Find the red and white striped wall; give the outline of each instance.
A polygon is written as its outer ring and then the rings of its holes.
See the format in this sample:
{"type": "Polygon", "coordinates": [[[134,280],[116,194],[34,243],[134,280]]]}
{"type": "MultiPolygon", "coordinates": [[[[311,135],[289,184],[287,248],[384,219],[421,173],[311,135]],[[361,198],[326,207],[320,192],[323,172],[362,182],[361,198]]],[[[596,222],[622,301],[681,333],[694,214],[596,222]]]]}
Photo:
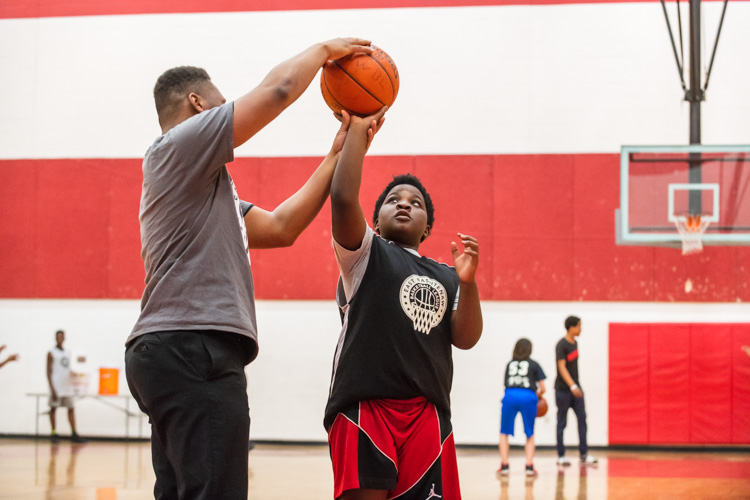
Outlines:
{"type": "MultiPolygon", "coordinates": [[[[123,343],[136,317],[143,279],[137,218],[142,154],[159,132],[151,94],[155,78],[168,67],[185,64],[204,66],[229,100],[253,88],[274,65],[316,42],[344,35],[369,38],[393,56],[402,78],[399,96],[369,153],[362,193],[363,206],[370,206],[391,175],[409,170],[422,178],[436,201],[436,227],[423,252],[449,263],[449,243],[457,231],[474,234],[481,240],[480,288],[485,316],[485,334],[475,350],[455,353],[454,421],[458,443],[495,443],[502,371],[519,336],[533,341],[534,353],[554,382],[554,346],[568,313],[584,317],[580,363],[589,414],[590,443],[608,445],[614,405],[608,404],[612,380],[621,380],[610,365],[609,323],[750,323],[748,247],[708,247],[700,256],[683,257],[677,249],[615,246],[614,210],[619,207],[619,147],[624,144],[687,144],[689,118],[659,2],[348,1],[331,0],[142,2],[108,1],[63,2],[7,0],[0,5],[0,95],[4,95],[0,126],[0,342],[22,359],[3,368],[0,392],[9,403],[0,409],[0,433],[33,433],[33,400],[24,394],[47,391],[43,360],[58,328],[67,329],[69,348],[88,354],[86,369],[94,375],[100,365],[122,366],[123,343]]],[[[261,355],[248,369],[254,436],[258,439],[324,440],[321,421],[339,322],[332,297],[337,271],[330,251],[329,206],[291,249],[252,252],[261,334],[261,355]]],[[[338,124],[324,104],[316,79],[296,104],[239,150],[230,169],[243,198],[270,209],[299,188],[328,149],[338,124]]],[[[750,133],[750,105],[747,100],[750,1],[732,1],[729,6],[702,113],[704,144],[746,144],[750,133]]],[[[105,435],[123,433],[122,419],[94,401],[81,401],[81,432],[105,435]]],[[[723,4],[714,1],[703,3],[706,65],[723,4]]],[[[538,425],[538,444],[554,443],[554,412],[538,425]]],[[[742,340],[722,335],[728,353],[742,340]]],[[[740,408],[750,397],[741,391],[735,396],[740,408]]]]}

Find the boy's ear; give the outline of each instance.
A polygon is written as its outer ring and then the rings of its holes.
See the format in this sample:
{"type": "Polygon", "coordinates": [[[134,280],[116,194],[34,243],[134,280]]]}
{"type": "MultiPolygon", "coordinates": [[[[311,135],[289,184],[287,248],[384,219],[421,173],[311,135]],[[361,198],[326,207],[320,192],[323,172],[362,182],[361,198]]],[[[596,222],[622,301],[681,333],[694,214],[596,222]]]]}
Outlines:
{"type": "Polygon", "coordinates": [[[431,233],[431,226],[427,225],[425,228],[425,230],[420,240],[420,243],[427,239],[431,233]]]}
{"type": "Polygon", "coordinates": [[[375,220],[373,229],[378,235],[380,234],[379,225],[379,218],[375,220]]]}

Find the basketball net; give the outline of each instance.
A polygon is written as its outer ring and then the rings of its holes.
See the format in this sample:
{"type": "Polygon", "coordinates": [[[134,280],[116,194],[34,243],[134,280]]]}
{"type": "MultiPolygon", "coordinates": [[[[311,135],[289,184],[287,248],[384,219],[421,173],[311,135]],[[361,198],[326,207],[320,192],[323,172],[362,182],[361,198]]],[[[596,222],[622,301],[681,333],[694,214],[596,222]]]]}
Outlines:
{"type": "Polygon", "coordinates": [[[688,255],[702,252],[703,246],[702,241],[702,237],[705,233],[710,223],[709,218],[703,218],[699,215],[693,215],[677,216],[675,219],[675,225],[679,233],[682,240],[682,255],[688,255]]]}

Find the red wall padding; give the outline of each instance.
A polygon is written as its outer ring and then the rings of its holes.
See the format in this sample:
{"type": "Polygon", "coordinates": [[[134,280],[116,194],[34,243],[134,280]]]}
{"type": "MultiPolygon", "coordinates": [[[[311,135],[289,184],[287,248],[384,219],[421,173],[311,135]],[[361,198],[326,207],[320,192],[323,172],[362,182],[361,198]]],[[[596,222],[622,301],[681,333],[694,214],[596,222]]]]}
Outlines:
{"type": "Polygon", "coordinates": [[[617,444],[636,444],[649,442],[648,426],[649,412],[649,325],[633,324],[621,329],[622,325],[610,324],[609,357],[609,442],[615,437],[617,444]],[[627,335],[619,334],[619,330],[627,330],[627,335]]]}
{"type": "Polygon", "coordinates": [[[750,344],[750,324],[623,324],[611,323],[609,327],[609,444],[750,444],[750,358],[741,350],[741,346],[750,344]]]}
{"type": "MultiPolygon", "coordinates": [[[[690,349],[691,357],[689,366],[690,394],[690,434],[692,443],[732,443],[732,325],[724,324],[698,324],[690,326],[690,349]]],[[[750,356],[743,361],[750,365],[750,356]]],[[[736,350],[740,351],[739,345],[736,350]]]]}
{"type": "Polygon", "coordinates": [[[652,324],[649,329],[649,443],[675,443],[684,444],[690,442],[690,414],[691,410],[690,361],[690,331],[688,325],[676,324],[652,324]]]}
{"type": "MultiPolygon", "coordinates": [[[[361,198],[368,219],[377,196],[393,175],[409,171],[422,178],[436,205],[436,222],[432,236],[422,245],[422,252],[440,261],[451,263],[450,243],[460,231],[480,238],[479,288],[483,300],[544,300],[736,302],[750,300],[750,247],[706,247],[700,255],[683,257],[677,248],[616,246],[614,235],[614,211],[619,205],[619,154],[572,154],[568,155],[488,155],[367,157],[361,198]],[[693,288],[687,293],[685,283],[690,277],[693,288]]],[[[142,292],[144,274],[140,257],[138,214],[141,178],[141,159],[65,159],[57,160],[0,160],[0,298],[138,298],[142,292]]],[[[331,299],[337,272],[330,245],[330,209],[328,205],[292,248],[251,252],[258,299],[331,299]]],[[[318,165],[320,158],[238,158],[229,166],[241,197],[270,210],[298,189],[318,165]]]]}
{"type": "Polygon", "coordinates": [[[750,363],[747,354],[734,347],[739,346],[750,346],[750,325],[734,325],[732,332],[732,345],[731,356],[733,369],[732,374],[731,395],[733,404],[732,434],[736,442],[750,443],[750,363]]]}

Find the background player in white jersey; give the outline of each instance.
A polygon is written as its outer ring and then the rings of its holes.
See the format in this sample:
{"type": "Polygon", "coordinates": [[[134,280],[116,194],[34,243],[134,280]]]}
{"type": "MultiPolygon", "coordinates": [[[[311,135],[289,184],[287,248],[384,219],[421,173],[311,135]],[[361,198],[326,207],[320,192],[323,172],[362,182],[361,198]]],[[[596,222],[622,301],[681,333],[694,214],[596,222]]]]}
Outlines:
{"type": "Polygon", "coordinates": [[[423,500],[427,498],[461,499],[450,416],[450,389],[452,381],[452,346],[468,350],[480,339],[483,323],[475,275],[478,263],[478,242],[471,236],[458,234],[463,250],[451,243],[454,268],[419,255],[419,246],[429,235],[435,220],[431,198],[418,178],[408,174],[397,176],[385,189],[376,203],[372,230],[366,221],[359,200],[363,161],[370,139],[383,123],[383,111],[364,119],[352,116],[350,126],[332,182],[331,193],[333,243],[341,275],[338,301],[343,313],[343,327],[335,356],[331,389],[323,423],[328,431],[334,474],[334,498],[348,500],[398,498],[402,500],[423,500]]]}
{"type": "Polygon", "coordinates": [[[50,390],[49,404],[50,408],[49,412],[51,429],[51,440],[56,443],[59,439],[56,427],[56,411],[59,406],[67,407],[68,412],[68,418],[71,430],[71,441],[76,442],[85,442],[85,439],[78,435],[76,428],[74,401],[74,392],[71,377],[71,365],[73,360],[69,350],[64,348],[65,334],[64,330],[57,330],[56,335],[56,346],[48,352],[46,372],[50,390]]]}

